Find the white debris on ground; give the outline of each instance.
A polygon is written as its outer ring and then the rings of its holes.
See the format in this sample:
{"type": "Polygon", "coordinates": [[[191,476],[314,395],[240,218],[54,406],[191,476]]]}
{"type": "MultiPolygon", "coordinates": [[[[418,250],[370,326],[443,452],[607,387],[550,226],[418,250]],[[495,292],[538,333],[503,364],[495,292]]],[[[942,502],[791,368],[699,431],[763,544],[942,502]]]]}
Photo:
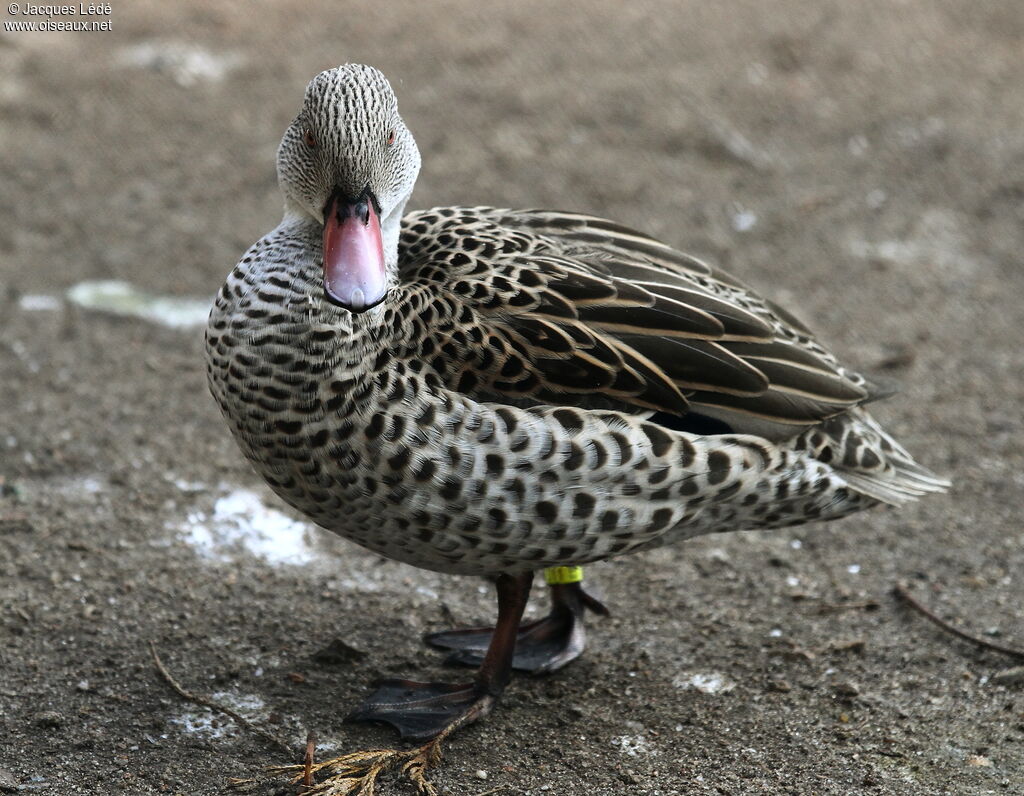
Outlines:
{"type": "Polygon", "coordinates": [[[731,224],[734,230],[738,232],[745,232],[749,231],[755,227],[758,221],[758,216],[753,210],[746,209],[737,203],[731,207],[731,224]]]}
{"type": "Polygon", "coordinates": [[[149,70],[168,75],[181,87],[191,87],[203,82],[219,82],[244,62],[239,54],[231,52],[215,53],[194,44],[178,41],[147,41],[122,49],[119,54],[118,62],[123,66],[149,70]]]}
{"type": "Polygon", "coordinates": [[[876,188],[868,192],[865,198],[865,201],[869,208],[876,209],[882,207],[888,199],[888,193],[882,189],[876,188]]]}
{"type": "Polygon", "coordinates": [[[193,493],[202,492],[207,490],[207,485],[199,481],[192,481],[182,478],[177,478],[171,477],[170,479],[176,488],[185,493],[193,493]]]}
{"type": "Polygon", "coordinates": [[[621,753],[631,757],[646,757],[655,756],[659,753],[656,749],[652,748],[647,739],[641,735],[624,735],[615,737],[611,739],[611,744],[617,747],[621,753]]]}
{"type": "Polygon", "coordinates": [[[705,694],[714,695],[727,693],[736,687],[736,682],[730,679],[723,674],[716,672],[688,672],[676,676],[673,680],[673,685],[678,688],[698,691],[705,694]]]}
{"type": "Polygon", "coordinates": [[[305,565],[317,558],[317,553],[310,543],[311,525],[294,520],[283,513],[267,506],[258,494],[248,489],[235,489],[216,499],[212,512],[193,510],[188,513],[186,521],[177,528],[185,533],[184,539],[205,557],[224,563],[232,559],[231,552],[240,548],[272,564],[305,565]]]}
{"type": "Polygon", "coordinates": [[[33,490],[45,491],[52,494],[59,494],[74,499],[80,499],[98,496],[108,488],[108,482],[103,476],[96,474],[51,478],[32,486],[33,490]]]}
{"type": "MultiPolygon", "coordinates": [[[[450,582],[447,576],[413,568],[397,562],[384,561],[375,555],[357,548],[312,524],[295,519],[267,504],[274,499],[269,495],[228,483],[207,484],[168,473],[164,477],[179,490],[180,497],[166,501],[165,508],[173,517],[164,527],[171,533],[171,539],[153,540],[153,544],[164,546],[183,541],[195,550],[202,560],[214,565],[237,562],[240,557],[253,556],[270,566],[293,566],[312,567],[333,577],[325,583],[328,591],[377,592],[396,590],[414,595],[413,601],[436,602],[450,582]]],[[[491,589],[480,587],[488,597],[491,589]]]]}
{"type": "Polygon", "coordinates": [[[855,157],[862,157],[870,150],[870,143],[866,135],[862,134],[855,134],[848,139],[847,144],[847,148],[850,154],[855,157]]]}
{"type": "MultiPolygon", "coordinates": [[[[186,711],[170,718],[168,723],[178,726],[183,733],[199,735],[211,739],[221,738],[238,730],[237,723],[225,716],[208,709],[186,711]]],[[[231,709],[248,719],[256,720],[265,707],[264,701],[256,695],[242,695],[230,692],[217,692],[210,697],[214,703],[231,709]]]]}
{"type": "Polygon", "coordinates": [[[197,328],[206,324],[212,303],[212,297],[168,297],[152,295],[127,282],[118,280],[83,281],[67,290],[67,298],[73,303],[86,309],[139,318],[173,328],[197,328]]]}
{"type": "Polygon", "coordinates": [[[61,300],[57,297],[44,294],[28,294],[20,297],[18,301],[19,308],[25,311],[57,311],[61,306],[61,300]]]}

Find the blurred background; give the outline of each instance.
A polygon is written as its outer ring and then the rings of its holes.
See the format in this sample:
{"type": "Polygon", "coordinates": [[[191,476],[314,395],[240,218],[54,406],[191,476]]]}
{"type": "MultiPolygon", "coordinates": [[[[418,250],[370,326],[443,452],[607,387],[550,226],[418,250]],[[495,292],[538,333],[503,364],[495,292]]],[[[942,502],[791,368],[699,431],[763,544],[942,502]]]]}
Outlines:
{"type": "MultiPolygon", "coordinates": [[[[594,625],[587,657],[548,680],[518,679],[498,713],[454,742],[438,781],[447,793],[683,793],[1005,793],[1021,787],[1024,702],[1001,657],[947,638],[892,602],[890,586],[905,579],[945,617],[1023,644],[1024,397],[1024,10],[1018,0],[842,2],[412,2],[111,2],[108,31],[3,31],[0,46],[0,793],[26,787],[57,792],[210,793],[282,755],[226,719],[183,702],[154,674],[146,643],[152,640],[184,685],[217,698],[299,746],[309,728],[340,751],[392,742],[388,732],[340,722],[375,674],[441,673],[438,656],[417,645],[421,631],[489,620],[490,596],[480,584],[390,564],[308,527],[266,492],[237,452],[205,388],[201,330],[210,299],[242,252],[280,219],[274,151],[313,74],[349,60],[374,64],[390,78],[424,159],[411,207],[469,203],[578,210],[612,218],[721,265],[798,314],[850,365],[903,386],[876,414],[924,464],[955,479],[953,496],[789,532],[727,535],[592,568],[595,582],[616,615],[594,625]],[[335,638],[359,654],[316,657],[335,638]]],[[[43,21],[22,4],[3,21],[43,21]]]]}

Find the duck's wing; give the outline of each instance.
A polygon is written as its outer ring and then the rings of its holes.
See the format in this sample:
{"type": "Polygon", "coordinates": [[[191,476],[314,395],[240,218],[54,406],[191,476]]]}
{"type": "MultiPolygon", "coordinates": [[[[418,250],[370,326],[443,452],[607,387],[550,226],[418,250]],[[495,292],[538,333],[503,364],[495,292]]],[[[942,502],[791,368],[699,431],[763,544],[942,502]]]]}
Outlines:
{"type": "Polygon", "coordinates": [[[407,219],[402,255],[417,264],[409,287],[440,302],[428,315],[423,354],[452,388],[476,397],[560,405],[627,408],[680,419],[695,414],[725,422],[730,430],[782,437],[842,412],[870,398],[870,386],[862,376],[842,368],[799,321],[732,278],[645,235],[598,218],[567,213],[458,208],[446,217],[433,210],[407,219]]]}

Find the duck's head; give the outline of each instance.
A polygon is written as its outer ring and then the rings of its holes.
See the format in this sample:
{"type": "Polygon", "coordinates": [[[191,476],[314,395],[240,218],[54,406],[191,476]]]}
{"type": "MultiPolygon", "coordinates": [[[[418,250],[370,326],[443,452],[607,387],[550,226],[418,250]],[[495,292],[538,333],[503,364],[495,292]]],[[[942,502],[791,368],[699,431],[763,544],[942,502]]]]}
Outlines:
{"type": "Polygon", "coordinates": [[[398,113],[396,96],[383,73],[369,66],[348,64],[318,74],[307,86],[302,109],[283,136],[277,155],[278,181],[285,196],[287,212],[302,214],[323,225],[323,270],[324,294],[329,301],[356,313],[380,303],[385,297],[397,263],[397,251],[401,214],[414,186],[421,160],[414,139],[398,113]]]}

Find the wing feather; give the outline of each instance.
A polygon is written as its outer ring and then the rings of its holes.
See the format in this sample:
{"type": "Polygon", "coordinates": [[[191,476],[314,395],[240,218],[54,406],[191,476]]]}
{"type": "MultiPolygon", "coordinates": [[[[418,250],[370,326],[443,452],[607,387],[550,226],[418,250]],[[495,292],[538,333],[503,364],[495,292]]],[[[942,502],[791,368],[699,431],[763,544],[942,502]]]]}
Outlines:
{"type": "Polygon", "coordinates": [[[455,208],[453,213],[422,212],[406,218],[400,255],[404,281],[412,290],[426,282],[449,293],[459,310],[459,323],[428,327],[424,344],[432,352],[458,352],[451,363],[434,354],[430,363],[449,383],[483,397],[544,403],[618,407],[626,411],[654,410],[682,416],[692,409],[727,423],[732,430],[756,429],[756,433],[792,434],[794,426],[814,424],[867,400],[870,386],[862,376],[844,369],[795,317],[758,296],[739,281],[644,234],[603,219],[578,214],[455,208]],[[466,339],[484,340],[482,345],[465,345],[466,339]]]}

